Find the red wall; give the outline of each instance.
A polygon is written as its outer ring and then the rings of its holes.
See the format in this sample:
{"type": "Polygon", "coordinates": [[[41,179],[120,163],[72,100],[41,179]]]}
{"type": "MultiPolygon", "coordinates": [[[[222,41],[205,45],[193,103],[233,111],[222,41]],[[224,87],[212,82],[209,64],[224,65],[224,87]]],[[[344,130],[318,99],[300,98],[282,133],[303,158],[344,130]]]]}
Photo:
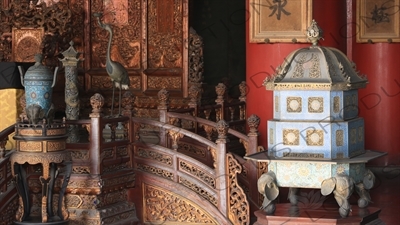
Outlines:
{"type": "MultiPolygon", "coordinates": [[[[324,31],[324,40],[320,40],[320,45],[337,48],[347,54],[357,65],[357,69],[368,76],[369,82],[366,89],[359,90],[360,116],[365,118],[365,129],[366,149],[371,149],[388,152],[388,156],[372,161],[371,164],[380,165],[400,165],[400,44],[355,44],[355,35],[351,35],[355,28],[355,0],[313,0],[313,17],[324,31]],[[347,13],[347,8],[351,9],[347,13]]],[[[259,129],[261,145],[267,146],[267,120],[273,118],[272,105],[272,92],[266,90],[262,84],[265,77],[273,74],[275,68],[280,65],[288,54],[296,49],[309,46],[311,44],[287,44],[283,43],[265,44],[259,44],[249,43],[249,22],[246,26],[246,79],[248,87],[247,110],[248,115],[255,114],[259,116],[261,120],[259,129]]],[[[247,7],[249,7],[249,0],[247,0],[247,7]]]]}

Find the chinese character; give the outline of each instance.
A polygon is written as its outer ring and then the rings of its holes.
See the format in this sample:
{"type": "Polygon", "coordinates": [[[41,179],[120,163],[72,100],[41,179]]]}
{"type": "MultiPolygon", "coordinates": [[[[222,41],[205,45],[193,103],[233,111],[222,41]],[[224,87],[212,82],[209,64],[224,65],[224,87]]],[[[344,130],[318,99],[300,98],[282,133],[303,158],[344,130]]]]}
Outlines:
{"type": "Polygon", "coordinates": [[[390,22],[390,20],[389,16],[393,15],[395,13],[388,13],[388,10],[392,8],[396,8],[396,6],[387,6],[386,4],[390,2],[394,2],[391,0],[384,2],[379,8],[378,5],[375,5],[374,9],[369,13],[372,15],[369,19],[370,19],[376,24],[384,22],[390,22]]]}
{"type": "Polygon", "coordinates": [[[280,20],[281,18],[281,13],[283,13],[288,16],[289,15],[291,15],[291,13],[286,11],[284,8],[286,6],[287,2],[287,0],[273,0],[274,5],[269,6],[269,10],[270,8],[272,11],[272,13],[268,16],[270,17],[274,15],[276,12],[277,19],[280,20]]]}

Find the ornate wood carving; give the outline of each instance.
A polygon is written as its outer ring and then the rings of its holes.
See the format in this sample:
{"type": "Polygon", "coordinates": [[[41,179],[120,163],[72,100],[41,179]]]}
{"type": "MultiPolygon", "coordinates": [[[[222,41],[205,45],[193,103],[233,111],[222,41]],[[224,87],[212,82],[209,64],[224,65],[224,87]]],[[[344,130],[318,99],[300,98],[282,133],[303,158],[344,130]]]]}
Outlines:
{"type": "Polygon", "coordinates": [[[246,224],[246,225],[250,224],[250,207],[245,194],[243,190],[238,183],[237,174],[243,170],[240,165],[230,152],[226,157],[227,164],[228,168],[229,176],[228,182],[229,186],[228,192],[229,200],[228,214],[229,218],[233,224],[246,224]]]}
{"type": "Polygon", "coordinates": [[[213,217],[194,203],[187,199],[174,193],[172,193],[161,188],[146,184],[144,186],[144,217],[145,223],[149,223],[174,224],[180,223],[189,224],[218,224],[213,217]]]}
{"type": "MultiPolygon", "coordinates": [[[[78,45],[79,50],[82,50],[84,25],[83,20],[83,0],[60,0],[55,3],[46,0],[47,4],[43,2],[37,5],[38,1],[12,1],[5,7],[1,7],[1,19],[0,32],[2,36],[0,46],[0,51],[2,54],[0,61],[7,61],[16,60],[29,61],[28,55],[21,60],[20,55],[24,55],[32,46],[25,45],[22,42],[10,43],[15,40],[10,38],[12,30],[31,29],[42,28],[46,33],[36,40],[42,41],[38,46],[42,52],[47,66],[58,66],[58,54],[62,51],[68,48],[68,43],[72,40],[78,45]],[[14,46],[11,49],[11,44],[14,46]]],[[[36,43],[29,39],[23,39],[23,42],[36,43]]]]}
{"type": "Polygon", "coordinates": [[[148,68],[182,68],[182,49],[183,45],[182,34],[183,33],[182,26],[182,18],[183,14],[182,9],[182,4],[181,0],[149,0],[147,9],[148,13],[147,21],[148,25],[148,55],[147,62],[148,68]]]}

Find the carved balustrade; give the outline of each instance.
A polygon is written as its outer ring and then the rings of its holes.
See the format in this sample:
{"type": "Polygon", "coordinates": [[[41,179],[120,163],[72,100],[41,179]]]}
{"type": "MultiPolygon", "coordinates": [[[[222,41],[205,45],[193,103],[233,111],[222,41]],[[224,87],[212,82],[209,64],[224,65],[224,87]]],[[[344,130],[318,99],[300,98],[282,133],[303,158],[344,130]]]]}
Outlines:
{"type": "Polygon", "coordinates": [[[121,117],[110,117],[102,114],[104,99],[99,93],[91,97],[92,112],[89,119],[71,120],[65,121],[69,125],[76,125],[81,128],[79,142],[73,143],[67,143],[67,148],[71,153],[73,163],[73,167],[70,182],[67,188],[67,206],[72,212],[70,218],[70,224],[111,224],[115,221],[137,221],[135,207],[133,204],[128,201],[128,189],[134,186],[135,176],[131,163],[131,144],[133,140],[131,121],[132,117],[132,111],[124,110],[121,117]]]}
{"type": "MultiPolygon", "coordinates": [[[[257,143],[259,118],[254,115],[249,117],[248,122],[250,131],[247,135],[229,127],[229,123],[224,121],[225,117],[221,116],[217,122],[195,116],[197,111],[201,107],[196,107],[186,110],[169,112],[169,92],[162,89],[159,93],[159,104],[158,108],[160,117],[159,121],[142,118],[132,118],[134,125],[134,134],[136,141],[134,145],[134,162],[132,166],[138,171],[136,185],[143,185],[143,189],[139,190],[138,196],[151,198],[152,204],[148,201],[143,202],[137,199],[138,205],[143,211],[139,215],[147,215],[146,219],[142,218],[144,222],[173,222],[171,221],[162,221],[163,217],[161,214],[151,214],[152,209],[157,211],[154,205],[157,201],[161,205],[166,204],[163,199],[165,196],[154,196],[155,187],[151,184],[161,178],[168,180],[158,181],[169,187],[177,183],[195,192],[211,207],[217,208],[222,215],[229,218],[234,224],[248,224],[250,210],[257,210],[260,196],[253,184],[258,180],[258,165],[245,160],[240,156],[229,152],[228,148],[231,137],[238,139],[245,151],[244,155],[256,152],[259,147],[257,143]],[[233,211],[241,202],[246,206],[243,211],[233,211]],[[142,133],[142,128],[153,127],[152,139],[148,131],[142,133]],[[202,136],[196,133],[201,126],[208,134],[202,136]],[[182,125],[184,123],[194,125],[187,129],[182,125]],[[147,175],[142,174],[151,174],[157,178],[149,179],[147,175]],[[231,199],[237,195],[242,200],[231,199]],[[232,193],[233,189],[241,193],[232,193]],[[248,202],[247,198],[252,198],[248,202]]],[[[182,188],[176,185],[176,189],[166,190],[158,188],[155,193],[176,196],[185,192],[182,188]]],[[[228,108],[224,106],[223,98],[217,98],[218,104],[213,107],[217,109],[228,108]]],[[[172,220],[176,222],[190,222],[188,221],[172,220]]],[[[234,106],[244,106],[244,104],[237,104],[234,106]]],[[[209,106],[204,109],[213,109],[209,106]]],[[[209,221],[196,221],[213,223],[209,221]]],[[[240,118],[245,123],[244,118],[240,118]]],[[[220,217],[214,215],[216,219],[220,217]]]]}
{"type": "MultiPolygon", "coordinates": [[[[257,191],[253,184],[257,181],[260,176],[267,170],[267,163],[256,163],[243,159],[243,156],[255,153],[263,150],[263,147],[258,145],[258,127],[261,119],[256,115],[252,115],[245,119],[245,82],[242,82],[240,86],[241,94],[240,101],[232,103],[227,103],[224,99],[225,89],[223,84],[219,84],[216,88],[216,92],[221,97],[216,100],[218,104],[210,106],[191,108],[192,111],[169,111],[168,107],[159,109],[161,115],[166,115],[161,118],[171,124],[185,128],[181,124],[192,124],[193,128],[189,130],[201,135],[212,141],[218,140],[216,127],[218,122],[210,120],[210,114],[204,114],[206,118],[201,118],[194,113],[201,111],[199,109],[209,112],[211,111],[218,112],[219,109],[223,108],[231,110],[235,105],[237,111],[242,113],[232,121],[228,119],[232,117],[223,117],[230,113],[224,113],[220,114],[223,121],[227,118],[229,128],[227,132],[227,149],[243,168],[242,173],[238,174],[238,179],[241,186],[249,198],[252,212],[258,209],[264,199],[257,191]],[[247,123],[248,131],[247,136],[245,133],[245,127],[247,123]],[[241,126],[243,129],[236,129],[241,126]]],[[[213,164],[212,155],[206,146],[189,138],[184,137],[179,140],[178,151],[190,156],[209,166],[213,164]]],[[[169,147],[176,142],[172,137],[169,147]]],[[[164,99],[164,105],[168,106],[168,99],[164,99]]]]}
{"type": "MultiPolygon", "coordinates": [[[[226,121],[231,129],[245,133],[246,127],[246,110],[245,112],[246,104],[246,84],[244,81],[239,85],[240,97],[237,99],[230,98],[226,93],[226,86],[222,83],[218,84],[215,88],[217,96],[215,100],[215,104],[201,106],[199,103],[189,103],[189,108],[176,110],[172,110],[175,112],[205,119],[211,121],[217,122],[220,120],[226,121]]],[[[216,140],[215,132],[211,127],[206,124],[201,124],[196,121],[185,120],[178,118],[174,118],[169,122],[175,123],[183,128],[188,129],[209,139],[210,140],[216,140]]],[[[230,142],[228,143],[230,151],[238,154],[242,156],[245,154],[243,148],[238,142],[240,140],[230,134],[229,135],[230,142]]]]}
{"type": "MultiPolygon", "coordinates": [[[[142,211],[139,215],[148,215],[142,219],[146,222],[166,222],[165,224],[176,222],[193,222],[221,224],[226,224],[226,217],[234,224],[249,224],[249,208],[246,196],[237,181],[237,173],[241,173],[241,167],[230,153],[227,154],[226,147],[226,136],[229,128],[226,122],[221,120],[217,123],[215,128],[218,132],[218,138],[216,143],[194,133],[171,124],[144,118],[132,118],[135,126],[146,125],[157,127],[166,132],[158,132],[166,137],[160,137],[157,142],[148,142],[139,136],[134,145],[134,166],[140,179],[136,181],[136,186],[141,187],[135,203],[142,211]],[[161,206],[166,204],[165,194],[171,195],[175,198],[188,197],[182,194],[188,189],[198,194],[192,198],[203,198],[202,202],[197,210],[198,215],[194,215],[194,221],[182,220],[179,218],[171,218],[176,213],[173,213],[166,218],[162,214],[165,210],[154,208],[156,204],[161,206]],[[188,137],[196,141],[205,145],[212,156],[212,167],[205,167],[203,163],[194,158],[177,151],[180,140],[183,136],[188,137]],[[149,174],[163,179],[151,186],[151,180],[148,175],[142,174],[149,174]],[[201,209],[210,209],[210,207],[214,208],[213,212],[214,218],[201,209]],[[164,196],[151,194],[153,189],[158,189],[157,193],[165,193],[164,196]],[[164,189],[170,186],[176,187],[168,191],[164,189]],[[161,213],[150,213],[153,211],[161,211],[161,213]],[[232,212],[235,208],[238,212],[232,212]]],[[[188,210],[187,207],[178,204],[174,210],[188,210]]],[[[182,199],[180,202],[195,207],[193,202],[189,202],[182,199]]],[[[140,132],[140,127],[133,130],[140,132]]]]}

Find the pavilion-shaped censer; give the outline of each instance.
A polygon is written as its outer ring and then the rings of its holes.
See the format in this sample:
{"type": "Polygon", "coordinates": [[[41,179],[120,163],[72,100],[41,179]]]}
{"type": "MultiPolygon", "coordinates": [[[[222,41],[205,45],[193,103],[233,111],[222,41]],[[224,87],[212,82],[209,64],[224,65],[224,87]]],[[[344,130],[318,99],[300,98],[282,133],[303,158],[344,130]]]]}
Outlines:
{"type": "Polygon", "coordinates": [[[364,149],[364,120],[358,116],[358,89],[366,87],[367,79],[359,75],[355,67],[341,51],[333,48],[318,46],[318,41],[322,36],[322,31],[314,20],[307,30],[308,39],[312,42],[312,46],[296,50],[290,54],[282,65],[278,68],[274,77],[267,77],[264,83],[265,89],[274,91],[273,119],[268,121],[268,151],[256,153],[245,158],[260,162],[268,162],[268,173],[263,174],[258,181],[259,190],[265,197],[262,207],[267,214],[273,214],[276,209],[274,201],[279,196],[279,187],[289,187],[289,199],[292,205],[296,205],[298,201],[296,193],[299,188],[311,188],[320,189],[323,195],[333,194],[339,206],[339,212],[342,217],[347,217],[351,209],[348,199],[355,189],[360,197],[357,204],[361,208],[365,208],[371,200],[368,190],[373,187],[375,178],[372,172],[366,168],[366,162],[386,154],[364,149]]]}

